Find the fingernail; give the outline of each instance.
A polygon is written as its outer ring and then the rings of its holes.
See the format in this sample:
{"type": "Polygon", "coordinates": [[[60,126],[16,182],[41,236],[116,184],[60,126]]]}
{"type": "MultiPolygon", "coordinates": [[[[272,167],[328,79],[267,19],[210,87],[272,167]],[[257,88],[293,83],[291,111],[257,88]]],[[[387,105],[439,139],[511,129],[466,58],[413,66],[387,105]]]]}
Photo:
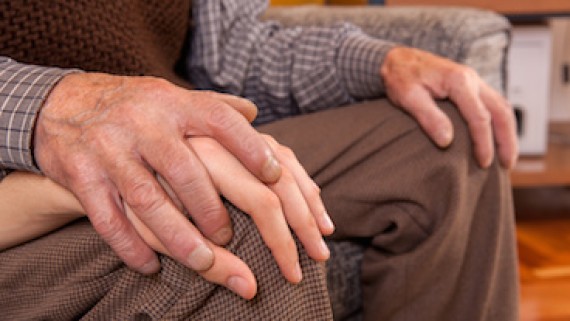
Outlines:
{"type": "Polygon", "coordinates": [[[325,211],[323,216],[322,217],[322,221],[321,221],[323,228],[324,228],[332,233],[335,229],[334,223],[332,221],[328,213],[325,211]]]}
{"type": "Polygon", "coordinates": [[[196,271],[204,271],[209,269],[213,265],[214,259],[214,255],[212,251],[204,244],[199,244],[194,250],[188,257],[188,263],[191,268],[196,271]]]}
{"type": "Polygon", "coordinates": [[[211,238],[211,240],[215,243],[219,245],[225,245],[230,242],[233,236],[233,232],[231,228],[229,227],[223,227],[218,230],[211,238]]]}
{"type": "Polygon", "coordinates": [[[480,163],[481,167],[487,169],[485,168],[489,168],[493,160],[493,157],[484,157],[480,163]]]}
{"type": "Polygon", "coordinates": [[[272,155],[268,155],[268,157],[264,166],[262,170],[262,174],[264,179],[268,182],[274,182],[278,180],[281,174],[281,168],[279,163],[276,158],[272,155]]]}
{"type": "Polygon", "coordinates": [[[327,244],[326,243],[322,238],[321,240],[320,249],[321,253],[324,257],[325,261],[326,260],[330,257],[330,251],[327,244]]]}
{"type": "Polygon", "coordinates": [[[451,142],[452,138],[452,132],[450,129],[444,128],[446,129],[440,129],[436,134],[436,138],[437,142],[440,147],[444,147],[448,146],[451,142]]]}
{"type": "Polygon", "coordinates": [[[231,276],[227,281],[227,286],[234,292],[243,297],[247,298],[248,296],[248,285],[246,280],[240,277],[236,276],[231,276]]]}
{"type": "Polygon", "coordinates": [[[299,263],[297,262],[294,268],[294,279],[293,283],[299,283],[302,279],[302,273],[301,268],[299,263]]]}

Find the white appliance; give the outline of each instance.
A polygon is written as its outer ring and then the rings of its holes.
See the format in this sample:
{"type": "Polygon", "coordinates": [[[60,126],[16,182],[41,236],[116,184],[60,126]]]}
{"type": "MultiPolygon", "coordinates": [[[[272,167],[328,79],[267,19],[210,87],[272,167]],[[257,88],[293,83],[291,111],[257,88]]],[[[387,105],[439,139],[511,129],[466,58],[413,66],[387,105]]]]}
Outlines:
{"type": "Polygon", "coordinates": [[[540,155],[545,153],[547,149],[547,141],[550,89],[550,76],[552,53],[552,39],[549,25],[515,26],[512,32],[512,41],[508,58],[508,68],[507,97],[515,109],[517,117],[519,145],[521,155],[540,155]]]}

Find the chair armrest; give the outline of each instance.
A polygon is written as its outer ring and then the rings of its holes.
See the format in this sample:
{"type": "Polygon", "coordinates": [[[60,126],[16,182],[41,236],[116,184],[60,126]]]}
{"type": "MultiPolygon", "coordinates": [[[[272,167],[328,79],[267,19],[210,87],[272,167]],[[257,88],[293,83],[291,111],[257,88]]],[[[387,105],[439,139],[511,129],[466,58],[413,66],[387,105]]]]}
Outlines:
{"type": "Polygon", "coordinates": [[[491,86],[504,93],[506,82],[506,55],[510,38],[510,24],[506,18],[493,12],[467,8],[451,7],[420,7],[346,6],[299,6],[295,7],[271,7],[263,18],[281,22],[284,26],[325,26],[343,22],[349,22],[359,27],[371,36],[426,50],[470,66],[476,70],[491,86]]]}

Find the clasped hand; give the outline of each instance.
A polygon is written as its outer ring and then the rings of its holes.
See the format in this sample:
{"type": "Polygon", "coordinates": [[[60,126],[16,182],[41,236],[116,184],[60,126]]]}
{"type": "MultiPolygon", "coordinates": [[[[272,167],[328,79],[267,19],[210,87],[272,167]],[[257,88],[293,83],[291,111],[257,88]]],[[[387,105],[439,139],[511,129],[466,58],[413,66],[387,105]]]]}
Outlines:
{"type": "MultiPolygon", "coordinates": [[[[231,222],[219,196],[220,193],[251,216],[284,275],[290,282],[299,282],[301,278],[297,252],[289,227],[295,232],[311,257],[317,260],[325,260],[329,254],[322,238],[334,229],[320,198],[318,189],[290,151],[269,137],[260,134],[249,124],[256,116],[256,107],[245,99],[217,93],[185,90],[157,78],[111,76],[103,74],[72,74],[63,78],[50,94],[39,116],[35,131],[35,158],[41,170],[49,177],[74,193],[97,231],[128,265],[143,273],[153,273],[159,270],[159,262],[153,249],[165,253],[213,282],[224,285],[246,298],[254,297],[256,289],[255,280],[248,267],[236,257],[222,248],[232,237],[231,222]],[[182,213],[182,207],[189,212],[196,227],[182,213]]],[[[448,118],[437,106],[434,99],[449,98],[455,103],[467,122],[474,142],[474,154],[483,168],[490,165],[497,145],[499,159],[506,168],[512,167],[517,158],[517,145],[512,111],[505,99],[483,82],[473,70],[443,58],[412,48],[396,47],[388,53],[379,71],[385,83],[388,97],[414,117],[429,136],[441,147],[449,146],[453,137],[453,128],[448,118]]]]}

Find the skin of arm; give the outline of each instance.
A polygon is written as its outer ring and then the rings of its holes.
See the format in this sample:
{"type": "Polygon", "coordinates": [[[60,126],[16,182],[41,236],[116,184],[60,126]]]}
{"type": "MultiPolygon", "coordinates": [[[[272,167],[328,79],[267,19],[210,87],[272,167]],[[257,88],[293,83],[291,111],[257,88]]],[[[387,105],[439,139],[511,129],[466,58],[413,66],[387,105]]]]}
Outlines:
{"type": "Polygon", "coordinates": [[[58,184],[46,177],[31,173],[17,171],[6,176],[0,183],[0,223],[0,251],[43,235],[85,215],[82,207],[73,194],[58,184]]]}

